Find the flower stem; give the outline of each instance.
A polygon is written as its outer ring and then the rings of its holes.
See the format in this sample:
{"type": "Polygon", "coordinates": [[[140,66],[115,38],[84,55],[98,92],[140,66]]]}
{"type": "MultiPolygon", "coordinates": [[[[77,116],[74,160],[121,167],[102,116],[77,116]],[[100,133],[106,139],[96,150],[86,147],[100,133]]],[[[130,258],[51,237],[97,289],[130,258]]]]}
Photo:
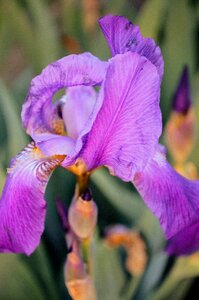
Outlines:
{"type": "Polygon", "coordinates": [[[89,238],[90,239],[86,239],[82,241],[82,247],[83,259],[87,266],[87,270],[89,275],[92,275],[92,261],[91,244],[91,239],[89,238]]]}
{"type": "Polygon", "coordinates": [[[80,195],[82,194],[87,190],[89,183],[90,174],[87,172],[86,172],[82,174],[78,176],[77,176],[78,192],[78,196],[82,196],[80,195]]]}
{"type": "Polygon", "coordinates": [[[129,300],[133,299],[132,298],[135,294],[139,285],[140,281],[140,276],[136,277],[133,277],[129,283],[125,297],[125,299],[129,300]]]}

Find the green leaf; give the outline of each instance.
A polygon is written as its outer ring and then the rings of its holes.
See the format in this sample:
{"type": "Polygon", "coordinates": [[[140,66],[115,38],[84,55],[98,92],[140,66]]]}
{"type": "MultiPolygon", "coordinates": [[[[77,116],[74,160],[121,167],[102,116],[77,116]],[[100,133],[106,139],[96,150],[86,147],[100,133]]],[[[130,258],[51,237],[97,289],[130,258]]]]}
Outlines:
{"type": "Polygon", "coordinates": [[[109,48],[104,36],[99,28],[96,33],[96,35],[94,39],[90,39],[89,42],[89,47],[92,54],[98,57],[103,60],[108,60],[110,57],[111,56],[109,48]],[[100,43],[100,48],[99,46],[100,43]]]}
{"type": "Polygon", "coordinates": [[[35,40],[33,25],[32,26],[31,21],[28,16],[25,9],[21,7],[19,1],[13,0],[11,1],[13,2],[8,1],[4,1],[2,7],[2,9],[4,13],[9,21],[8,24],[10,32],[12,32],[12,36],[14,37],[17,42],[21,43],[22,46],[27,56],[32,63],[32,66],[37,70],[39,69],[38,54],[37,48],[38,46],[36,41],[35,40]]]}
{"type": "Polygon", "coordinates": [[[196,39],[195,32],[196,17],[192,9],[187,0],[173,0],[169,6],[169,11],[168,16],[166,22],[165,33],[165,37],[163,45],[163,55],[165,62],[165,71],[163,85],[163,91],[166,102],[170,101],[180,77],[184,65],[188,65],[192,76],[196,62],[195,43],[196,39]]]}
{"type": "Polygon", "coordinates": [[[162,249],[164,241],[163,234],[159,224],[157,220],[154,216],[145,205],[143,201],[137,193],[133,192],[133,186],[131,191],[118,182],[114,177],[110,175],[103,169],[96,171],[92,176],[91,180],[99,189],[100,191],[109,202],[110,203],[133,224],[133,226],[140,229],[146,237],[152,251],[159,251],[159,249],[162,249]]]}
{"type": "Polygon", "coordinates": [[[42,243],[42,241],[39,246],[33,254],[29,257],[25,256],[20,256],[21,260],[24,264],[34,275],[37,280],[37,284],[43,291],[48,299],[57,300],[59,299],[58,294],[58,288],[56,283],[55,280],[52,268],[49,261],[48,254],[45,249],[42,243]]]}
{"type": "Polygon", "coordinates": [[[0,166],[0,191],[2,191],[5,181],[6,177],[5,173],[1,165],[0,166]]]}
{"type": "Polygon", "coordinates": [[[27,140],[22,128],[19,116],[17,114],[16,104],[14,99],[2,81],[0,79],[0,107],[5,119],[7,131],[8,145],[8,154],[9,158],[15,155],[26,145],[27,141],[27,140]]]}
{"type": "Polygon", "coordinates": [[[109,13],[117,15],[123,15],[127,17],[128,18],[134,18],[134,17],[136,13],[136,9],[135,11],[133,3],[129,3],[128,1],[118,0],[117,1],[113,0],[108,0],[110,1],[106,1],[104,7],[105,10],[104,15],[109,13]]]}
{"type": "MultiPolygon", "coordinates": [[[[192,279],[186,279],[188,280],[184,280],[178,284],[175,288],[171,293],[165,300],[175,299],[176,300],[180,300],[185,299],[185,297],[187,294],[192,285],[194,280],[192,279]]],[[[162,298],[161,300],[163,300],[162,298]]]]}
{"type": "Polygon", "coordinates": [[[10,90],[17,100],[17,104],[16,107],[19,115],[21,114],[21,110],[22,106],[25,101],[26,95],[27,95],[29,86],[33,76],[32,72],[29,67],[22,72],[20,74],[12,84],[11,90],[10,90]]]}
{"type": "Polygon", "coordinates": [[[150,37],[156,40],[158,39],[158,35],[166,16],[168,7],[169,5],[169,1],[167,0],[160,0],[162,1],[156,0],[149,0],[144,3],[144,4],[141,9],[140,12],[137,17],[136,22],[140,27],[140,29],[142,33],[145,37],[150,37]]]}
{"type": "Polygon", "coordinates": [[[13,41],[13,37],[10,32],[9,27],[9,22],[8,17],[7,19],[5,15],[3,12],[1,5],[0,6],[0,35],[1,39],[0,48],[0,64],[2,64],[3,66],[4,60],[7,54],[10,49],[10,47],[13,41]]]}
{"type": "Polygon", "coordinates": [[[95,240],[94,249],[94,273],[95,283],[99,300],[108,300],[112,299],[117,300],[122,300],[121,296],[122,288],[124,287],[125,279],[119,260],[119,257],[116,250],[110,248],[102,242],[95,240]]]}
{"type": "Polygon", "coordinates": [[[30,270],[20,261],[19,256],[7,254],[1,254],[0,257],[0,293],[1,299],[8,300],[12,299],[19,300],[27,300],[25,299],[33,300],[37,299],[42,300],[46,299],[45,295],[39,287],[35,278],[30,270]]]}
{"type": "Polygon", "coordinates": [[[125,3],[125,1],[121,0],[116,1],[112,0],[109,1],[107,1],[106,5],[105,9],[106,7],[106,13],[109,13],[110,11],[114,14],[119,14],[117,13],[123,11],[123,10],[125,3]]]}
{"type": "Polygon", "coordinates": [[[40,68],[44,67],[51,62],[52,62],[59,58],[60,52],[60,48],[57,30],[56,29],[56,25],[51,14],[49,12],[49,7],[44,0],[28,0],[27,3],[34,21],[34,30],[36,41],[38,48],[39,62],[40,68]]]}
{"type": "Polygon", "coordinates": [[[137,300],[147,299],[147,298],[152,291],[158,284],[163,273],[165,269],[167,261],[168,261],[168,257],[165,253],[161,252],[162,253],[158,253],[151,257],[149,263],[145,272],[137,294],[136,299],[137,300]]]}
{"type": "Polygon", "coordinates": [[[80,3],[77,2],[73,0],[66,0],[68,1],[63,1],[63,9],[61,17],[62,18],[63,28],[64,31],[67,35],[80,39],[81,43],[82,41],[82,9],[80,3]]]}
{"type": "Polygon", "coordinates": [[[159,300],[166,299],[175,289],[182,281],[186,279],[190,279],[198,276],[199,274],[199,254],[197,253],[196,253],[190,256],[178,258],[162,284],[152,295],[151,300],[159,300]]]}
{"type": "Polygon", "coordinates": [[[126,189],[116,181],[114,177],[111,176],[103,169],[97,171],[92,175],[91,180],[100,190],[109,202],[118,209],[119,212],[125,215],[128,219],[132,220],[133,218],[138,219],[142,214],[145,207],[140,198],[137,194],[133,192],[133,188],[132,187],[132,192],[127,189],[126,189]]]}

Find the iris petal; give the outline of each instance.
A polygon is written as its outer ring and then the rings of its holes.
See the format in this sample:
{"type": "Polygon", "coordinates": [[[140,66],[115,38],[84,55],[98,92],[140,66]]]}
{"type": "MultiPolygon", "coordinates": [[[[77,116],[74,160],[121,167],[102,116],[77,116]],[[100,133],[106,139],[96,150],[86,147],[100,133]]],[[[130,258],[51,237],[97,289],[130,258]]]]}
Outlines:
{"type": "Polygon", "coordinates": [[[162,150],[158,149],[154,158],[150,161],[145,169],[140,173],[136,174],[133,182],[147,205],[159,220],[167,239],[170,239],[169,252],[177,254],[188,253],[192,251],[199,245],[198,234],[194,237],[195,231],[199,226],[199,181],[191,181],[180,175],[174,170],[166,160],[165,155],[162,150]],[[186,238],[186,244],[183,243],[186,238]]]}
{"type": "Polygon", "coordinates": [[[71,87],[67,89],[66,99],[65,103],[63,107],[63,116],[68,136],[74,139],[76,139],[80,136],[82,131],[91,117],[95,104],[96,104],[97,94],[93,87],[83,86],[78,86],[74,87],[71,87]]]}
{"type": "Polygon", "coordinates": [[[124,17],[120,16],[106,15],[108,16],[103,17],[99,20],[99,24],[105,37],[106,38],[113,56],[120,53],[124,53],[130,51],[136,52],[144,56],[149,60],[155,65],[157,69],[161,79],[162,79],[164,67],[164,63],[160,48],[156,45],[153,39],[149,38],[145,38],[141,35],[139,27],[132,24],[129,20],[124,17]]]}
{"type": "Polygon", "coordinates": [[[46,212],[46,203],[44,200],[44,193],[50,174],[55,167],[60,164],[64,157],[59,156],[48,158],[44,157],[34,144],[30,144],[12,161],[8,176],[2,195],[0,203],[0,252],[6,252],[23,253],[30,255],[38,245],[44,229],[44,224],[46,212]]]}
{"type": "Polygon", "coordinates": [[[62,155],[73,156],[74,154],[75,145],[75,141],[71,138],[67,136],[58,135],[49,133],[42,133],[44,134],[39,134],[33,135],[33,138],[37,146],[42,152],[45,156],[62,155]]]}
{"type": "Polygon", "coordinates": [[[53,95],[59,90],[66,87],[78,85],[84,85],[91,86],[100,84],[103,80],[105,75],[107,63],[102,61],[88,53],[77,55],[70,55],[59,60],[49,65],[43,70],[41,74],[36,77],[32,80],[28,95],[22,111],[22,119],[23,125],[29,135],[38,133],[39,134],[46,132],[56,133],[54,127],[54,123],[58,118],[58,112],[55,112],[56,106],[52,102],[53,95]]]}
{"type": "Polygon", "coordinates": [[[183,229],[177,234],[168,241],[168,246],[167,244],[166,251],[171,255],[185,255],[190,254],[199,249],[199,220],[197,223],[189,226],[183,229]]]}
{"type": "Polygon", "coordinates": [[[87,142],[81,155],[90,170],[101,165],[106,165],[119,177],[128,182],[138,170],[142,170],[150,158],[153,157],[161,131],[161,117],[159,105],[159,97],[160,81],[156,69],[152,63],[145,58],[135,53],[129,52],[124,54],[116,56],[109,61],[105,82],[100,91],[99,98],[102,99],[103,104],[87,137],[87,142]]]}

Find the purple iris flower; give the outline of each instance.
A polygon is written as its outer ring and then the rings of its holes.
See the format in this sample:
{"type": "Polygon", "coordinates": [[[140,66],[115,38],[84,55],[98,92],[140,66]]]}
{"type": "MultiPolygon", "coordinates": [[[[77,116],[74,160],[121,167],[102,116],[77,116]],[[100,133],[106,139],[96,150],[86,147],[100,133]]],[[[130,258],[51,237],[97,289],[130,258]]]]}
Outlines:
{"type": "Polygon", "coordinates": [[[46,203],[44,199],[44,193],[51,172],[58,166],[66,168],[73,166],[78,159],[84,162],[89,172],[102,165],[107,167],[111,173],[125,181],[129,181],[133,183],[143,198],[146,204],[158,218],[169,241],[168,248],[169,253],[184,254],[193,251],[199,247],[199,182],[188,180],[176,173],[166,160],[164,147],[157,144],[162,130],[159,102],[161,81],[163,73],[163,60],[160,49],[152,39],[142,37],[139,28],[123,17],[109,15],[99,20],[100,26],[110,47],[113,57],[106,63],[88,53],[67,56],[47,66],[42,73],[33,79],[22,112],[22,120],[24,128],[34,141],[12,160],[9,172],[0,203],[0,251],[31,254],[38,245],[43,232],[46,212],[46,203]],[[66,95],[56,104],[52,104],[52,98],[55,93],[62,88],[66,88],[66,95]],[[95,90],[94,86],[100,86],[99,93],[95,90]]]}

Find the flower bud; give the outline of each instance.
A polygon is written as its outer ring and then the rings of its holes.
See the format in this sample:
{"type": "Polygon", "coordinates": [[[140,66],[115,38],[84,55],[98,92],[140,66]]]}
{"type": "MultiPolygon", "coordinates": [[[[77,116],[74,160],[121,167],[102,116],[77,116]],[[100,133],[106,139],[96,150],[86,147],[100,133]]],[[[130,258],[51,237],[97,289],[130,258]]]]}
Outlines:
{"type": "Polygon", "coordinates": [[[176,164],[183,164],[186,160],[191,152],[195,141],[195,126],[196,128],[195,115],[191,103],[188,70],[186,66],[182,74],[179,84],[174,95],[173,102],[172,100],[173,111],[167,124],[165,129],[166,135],[166,142],[169,150],[176,164]]]}
{"type": "Polygon", "coordinates": [[[66,262],[64,271],[65,281],[66,282],[67,282],[74,279],[80,279],[85,278],[87,274],[85,269],[84,264],[80,256],[74,251],[68,253],[66,262]]]}
{"type": "Polygon", "coordinates": [[[73,300],[96,300],[95,288],[91,279],[87,274],[85,268],[84,264],[80,257],[77,253],[73,252],[72,252],[68,254],[66,262],[64,271],[65,283],[69,293],[73,300]]]}
{"type": "Polygon", "coordinates": [[[173,111],[180,113],[186,114],[191,106],[190,88],[189,77],[188,67],[186,66],[185,66],[182,72],[182,74],[176,90],[173,98],[172,105],[173,111]]]}
{"type": "Polygon", "coordinates": [[[81,239],[86,239],[91,237],[95,228],[97,220],[97,207],[92,198],[91,194],[89,190],[86,191],[86,192],[77,198],[73,200],[71,205],[69,209],[69,223],[72,229],[77,236],[81,239]]]}
{"type": "Polygon", "coordinates": [[[85,278],[81,279],[72,280],[68,282],[67,281],[67,286],[69,293],[73,300],[94,300],[98,299],[96,297],[95,289],[92,281],[90,277],[87,275],[85,278]]]}

